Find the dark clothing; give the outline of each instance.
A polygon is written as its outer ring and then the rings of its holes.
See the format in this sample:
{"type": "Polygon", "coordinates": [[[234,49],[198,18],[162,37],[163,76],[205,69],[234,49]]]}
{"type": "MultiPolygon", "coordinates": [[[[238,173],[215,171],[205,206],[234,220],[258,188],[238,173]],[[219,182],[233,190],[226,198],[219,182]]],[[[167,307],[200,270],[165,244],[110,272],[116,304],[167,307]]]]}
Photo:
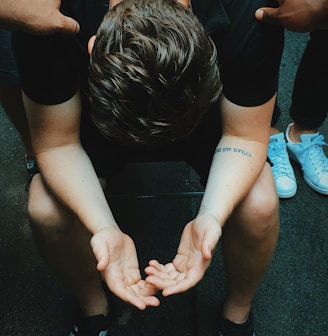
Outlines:
{"type": "MultiPolygon", "coordinates": [[[[33,100],[39,103],[48,105],[61,103],[71,98],[79,87],[83,97],[83,110],[81,130],[82,143],[94,164],[97,173],[102,176],[110,175],[120,169],[126,162],[159,159],[164,161],[173,150],[173,159],[180,157],[192,165],[205,182],[214,150],[221,136],[220,118],[216,104],[190,138],[182,140],[173,145],[152,149],[141,147],[128,148],[103,138],[89,120],[89,106],[87,96],[87,86],[88,65],[87,42],[90,36],[94,35],[101,20],[108,8],[108,0],[85,0],[81,1],[63,0],[62,4],[64,13],[77,19],[81,27],[80,33],[76,37],[59,35],[44,37],[39,37],[21,33],[16,33],[15,44],[24,92],[33,100]]],[[[247,106],[261,105],[270,99],[277,91],[279,67],[283,45],[283,30],[278,27],[258,23],[254,16],[255,10],[260,7],[273,5],[271,0],[192,0],[193,11],[211,35],[217,47],[223,84],[223,91],[227,98],[238,105],[247,106]]]]}
{"type": "Polygon", "coordinates": [[[323,123],[327,115],[328,109],[328,30],[320,30],[310,33],[310,39],[307,44],[298,68],[294,84],[292,99],[292,104],[290,110],[290,115],[293,120],[305,128],[319,128],[323,123]]]}
{"type": "Polygon", "coordinates": [[[0,29],[0,84],[5,86],[10,85],[20,85],[19,77],[16,63],[15,58],[12,51],[11,44],[11,32],[9,31],[0,29]]]}
{"type": "MultiPolygon", "coordinates": [[[[283,41],[283,32],[281,28],[257,22],[254,16],[255,10],[259,7],[272,5],[272,0],[226,0],[216,1],[192,0],[193,12],[198,16],[218,47],[219,58],[224,87],[224,94],[234,103],[245,106],[253,106],[262,104],[271,98],[277,89],[277,81],[283,41]]],[[[95,34],[102,18],[108,9],[108,0],[87,0],[81,1],[63,0],[63,10],[67,15],[71,15],[80,22],[81,32],[75,37],[59,35],[47,37],[38,37],[20,33],[20,54],[25,55],[20,60],[24,91],[32,99],[45,104],[54,104],[63,102],[71,97],[79,85],[77,73],[86,73],[88,60],[87,45],[89,38],[95,34]],[[26,54],[26,47],[30,53],[26,54]],[[51,68],[48,66],[51,60],[51,68]]]]}

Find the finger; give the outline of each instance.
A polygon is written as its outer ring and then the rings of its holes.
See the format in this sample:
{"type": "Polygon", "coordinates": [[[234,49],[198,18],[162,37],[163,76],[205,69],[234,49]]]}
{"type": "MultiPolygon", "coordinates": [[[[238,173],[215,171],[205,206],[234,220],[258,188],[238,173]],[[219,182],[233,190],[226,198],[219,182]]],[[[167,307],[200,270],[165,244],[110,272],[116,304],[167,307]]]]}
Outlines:
{"type": "Polygon", "coordinates": [[[154,286],[145,282],[146,281],[142,280],[135,286],[131,286],[135,294],[136,295],[143,300],[147,307],[148,306],[157,306],[161,303],[160,302],[158,298],[154,296],[158,291],[158,289],[154,286]]]}
{"type": "Polygon", "coordinates": [[[148,265],[145,269],[146,274],[151,275],[155,275],[159,277],[165,277],[165,274],[168,274],[172,272],[176,271],[175,267],[172,262],[165,265],[160,264],[159,262],[155,260],[151,260],[150,262],[149,260],[149,267],[148,265]]]}
{"type": "Polygon", "coordinates": [[[145,310],[148,306],[152,306],[157,307],[160,303],[160,302],[158,298],[152,295],[142,295],[141,296],[139,292],[135,293],[132,289],[128,289],[124,286],[118,285],[113,288],[111,288],[112,292],[124,301],[129,303],[131,304],[140,310],[145,310]]]}
{"type": "Polygon", "coordinates": [[[153,268],[149,267],[145,269],[146,274],[151,278],[146,277],[146,279],[150,280],[146,282],[151,283],[154,285],[158,288],[163,289],[163,286],[167,286],[167,285],[177,281],[179,281],[185,277],[185,273],[184,272],[180,272],[175,269],[169,270],[173,267],[171,267],[168,269],[164,269],[160,271],[156,269],[151,269],[153,268]],[[152,281],[157,283],[148,282],[152,281]]]}
{"type": "Polygon", "coordinates": [[[263,7],[256,10],[255,15],[256,19],[265,23],[273,24],[277,24],[280,25],[280,22],[278,14],[279,12],[279,8],[275,8],[263,7]]]}
{"type": "Polygon", "coordinates": [[[113,294],[124,301],[133,305],[139,309],[139,310],[143,310],[146,309],[146,304],[144,299],[138,295],[136,294],[136,290],[126,286],[120,277],[109,277],[107,273],[105,275],[104,273],[106,284],[107,282],[108,287],[113,294]]]}
{"type": "Polygon", "coordinates": [[[210,230],[206,230],[202,245],[202,250],[201,248],[203,258],[207,261],[209,261],[212,257],[214,251],[221,236],[222,232],[221,228],[217,226],[216,226],[210,230]]]}
{"type": "Polygon", "coordinates": [[[138,294],[141,296],[146,297],[155,295],[158,291],[158,288],[157,288],[151,284],[150,284],[145,281],[142,282],[144,283],[143,286],[139,289],[138,294]]]}
{"type": "Polygon", "coordinates": [[[157,297],[153,296],[149,296],[151,297],[146,297],[145,296],[144,301],[146,305],[147,306],[158,307],[160,305],[160,301],[157,297]]]}
{"type": "Polygon", "coordinates": [[[149,306],[151,306],[156,307],[160,305],[160,302],[158,298],[154,296],[148,296],[144,297],[136,295],[129,293],[125,299],[123,297],[122,299],[127,302],[133,305],[139,309],[140,310],[144,310],[149,306]]]}
{"type": "Polygon", "coordinates": [[[145,310],[147,306],[146,302],[138,296],[130,293],[129,291],[126,295],[116,295],[126,302],[127,302],[131,304],[140,310],[145,310]]]}
{"type": "Polygon", "coordinates": [[[204,259],[206,260],[210,260],[212,257],[212,250],[210,246],[211,245],[205,244],[203,244],[202,247],[202,254],[204,259]]]}
{"type": "Polygon", "coordinates": [[[166,268],[162,267],[164,268],[159,269],[152,266],[149,266],[145,268],[145,273],[148,275],[152,275],[156,277],[164,279],[167,278],[172,278],[171,274],[174,272],[176,272],[176,270],[172,268],[171,267],[166,269],[166,268]]]}
{"type": "Polygon", "coordinates": [[[180,279],[178,280],[167,278],[164,279],[156,276],[151,275],[147,277],[146,277],[145,281],[149,284],[153,285],[154,286],[158,289],[161,290],[165,290],[163,289],[168,288],[174,286],[180,279]]]}
{"type": "Polygon", "coordinates": [[[156,260],[150,260],[149,263],[149,265],[156,269],[158,269],[158,270],[162,268],[164,266],[161,264],[156,260]]]}
{"type": "Polygon", "coordinates": [[[187,277],[175,283],[175,284],[171,286],[167,286],[167,287],[163,289],[162,295],[166,297],[172,295],[182,293],[188,290],[193,287],[199,282],[202,277],[202,276],[197,275],[194,271],[190,271],[187,277]]]}
{"type": "Polygon", "coordinates": [[[151,266],[147,266],[144,270],[145,270],[145,272],[148,276],[152,275],[154,276],[158,276],[158,275],[160,272],[156,268],[151,266]]]}
{"type": "Polygon", "coordinates": [[[164,265],[160,263],[156,260],[150,260],[149,263],[149,265],[154,267],[158,269],[159,270],[160,270],[167,267],[169,264],[164,265]]]}
{"type": "Polygon", "coordinates": [[[69,34],[76,34],[80,31],[80,27],[78,22],[72,18],[70,17],[65,16],[61,14],[59,15],[61,15],[60,20],[61,20],[61,24],[59,28],[56,30],[59,32],[69,34]]]}

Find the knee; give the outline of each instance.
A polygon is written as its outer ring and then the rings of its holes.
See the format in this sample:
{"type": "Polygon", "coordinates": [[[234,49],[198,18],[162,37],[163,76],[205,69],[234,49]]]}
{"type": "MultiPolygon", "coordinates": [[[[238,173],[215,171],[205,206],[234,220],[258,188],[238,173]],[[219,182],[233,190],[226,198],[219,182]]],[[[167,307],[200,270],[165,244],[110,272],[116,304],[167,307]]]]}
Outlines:
{"type": "Polygon", "coordinates": [[[248,201],[248,207],[247,214],[244,215],[248,218],[248,222],[255,223],[250,226],[254,230],[253,234],[259,238],[267,236],[267,234],[270,234],[278,228],[279,220],[279,203],[278,198],[276,194],[275,189],[271,190],[257,190],[256,192],[252,192],[248,201]]]}
{"type": "Polygon", "coordinates": [[[279,200],[276,193],[273,180],[268,183],[259,183],[255,186],[253,188],[244,201],[240,205],[237,210],[237,215],[234,221],[238,225],[238,229],[245,234],[247,238],[254,242],[258,242],[277,236],[279,225],[279,200]]]}
{"type": "Polygon", "coordinates": [[[43,235],[56,235],[65,234],[68,229],[68,224],[72,218],[69,214],[68,210],[65,210],[63,206],[56,200],[54,196],[49,193],[43,184],[41,177],[38,175],[33,178],[29,191],[28,205],[27,209],[32,229],[43,235]]]}

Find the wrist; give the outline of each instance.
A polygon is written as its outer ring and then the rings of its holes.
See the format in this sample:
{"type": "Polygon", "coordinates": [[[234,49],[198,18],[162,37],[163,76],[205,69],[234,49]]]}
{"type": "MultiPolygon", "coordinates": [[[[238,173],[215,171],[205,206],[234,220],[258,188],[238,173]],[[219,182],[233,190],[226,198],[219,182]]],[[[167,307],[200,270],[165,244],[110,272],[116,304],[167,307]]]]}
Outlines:
{"type": "Polygon", "coordinates": [[[197,218],[211,218],[217,225],[221,227],[221,229],[222,229],[228,217],[227,214],[222,214],[217,210],[219,209],[212,210],[208,208],[204,205],[202,204],[197,215],[197,218]]]}

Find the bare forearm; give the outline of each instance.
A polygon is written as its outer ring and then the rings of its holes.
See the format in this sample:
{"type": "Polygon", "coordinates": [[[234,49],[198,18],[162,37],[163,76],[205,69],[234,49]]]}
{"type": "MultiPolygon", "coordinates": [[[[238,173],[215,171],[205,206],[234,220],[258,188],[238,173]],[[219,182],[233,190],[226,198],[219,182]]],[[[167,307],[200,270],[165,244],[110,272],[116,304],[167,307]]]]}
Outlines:
{"type": "Polygon", "coordinates": [[[105,228],[117,226],[107,202],[102,189],[92,165],[87,155],[79,144],[73,144],[65,147],[55,148],[38,154],[37,159],[44,179],[49,187],[62,202],[73,211],[90,232],[94,234],[105,228]]]}
{"type": "Polygon", "coordinates": [[[217,147],[212,163],[209,178],[200,210],[200,215],[206,212],[215,216],[219,225],[223,226],[225,222],[240,202],[250,191],[261,172],[266,161],[273,107],[276,99],[275,95],[265,103],[261,105],[248,107],[237,105],[222,95],[220,101],[220,107],[223,130],[223,135],[217,147]]]}
{"type": "Polygon", "coordinates": [[[235,139],[232,137],[223,137],[219,143],[215,152],[207,185],[200,209],[199,214],[208,213],[214,215],[220,225],[223,226],[225,222],[231,214],[234,209],[247,194],[262,171],[266,158],[267,148],[267,144],[246,140],[235,139]]]}

